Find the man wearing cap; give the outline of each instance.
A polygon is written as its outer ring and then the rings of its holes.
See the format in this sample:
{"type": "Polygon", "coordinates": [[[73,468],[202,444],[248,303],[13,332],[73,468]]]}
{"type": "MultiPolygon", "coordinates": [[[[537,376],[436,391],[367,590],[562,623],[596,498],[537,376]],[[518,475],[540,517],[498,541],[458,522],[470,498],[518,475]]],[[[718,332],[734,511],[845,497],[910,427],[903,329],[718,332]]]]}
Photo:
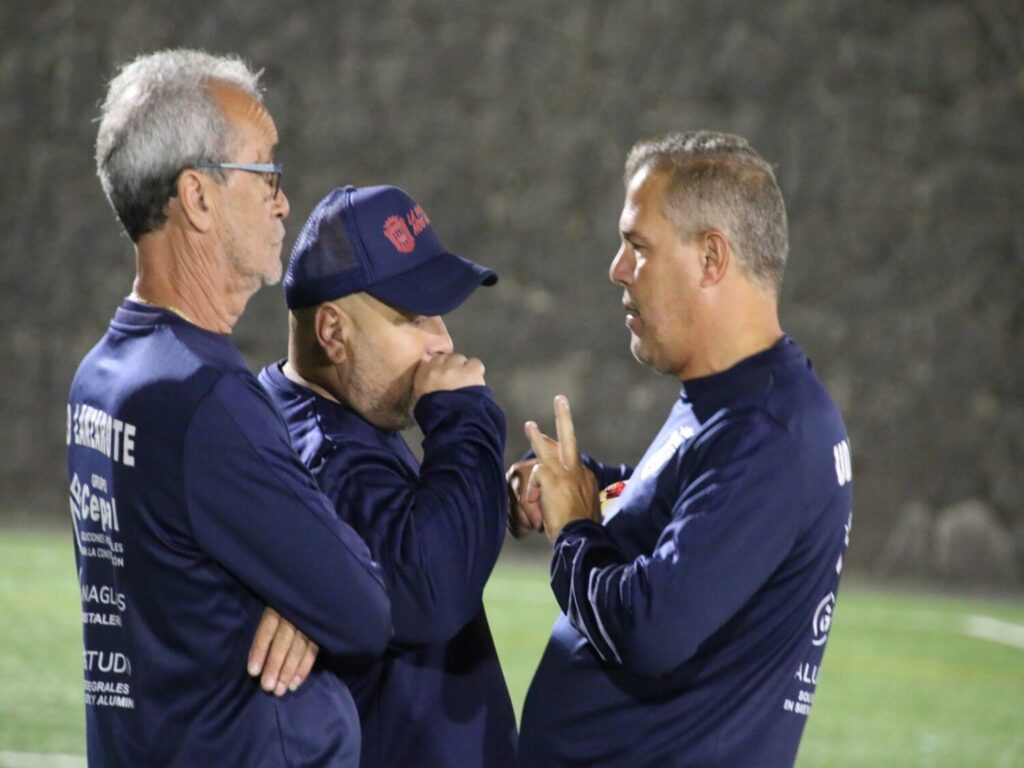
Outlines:
{"type": "Polygon", "coordinates": [[[257,288],[281,278],[280,248],[290,204],[279,186],[281,167],[272,162],[278,131],[259,94],[258,76],[239,59],[181,50],[144,55],[127,65],[111,83],[103,106],[96,147],[98,172],[108,198],[136,249],[137,269],[132,293],[118,308],[104,336],[81,362],[67,404],[68,481],[83,617],[86,740],[90,766],[318,766],[348,768],[358,764],[360,733],[354,701],[342,681],[326,670],[303,667],[292,677],[307,638],[263,609],[270,605],[333,656],[380,654],[391,637],[390,607],[381,575],[362,540],[337,517],[291,446],[282,420],[231,341],[231,330],[257,288]],[[261,684],[246,673],[250,645],[261,616],[272,617],[266,639],[284,637],[288,648],[284,668],[272,657],[261,684]]]}
{"type": "Polygon", "coordinates": [[[502,461],[506,420],[485,384],[483,363],[456,353],[441,316],[457,308],[480,284],[491,285],[498,279],[492,271],[447,252],[423,209],[399,188],[381,187],[335,189],[316,206],[296,241],[284,280],[285,298],[291,314],[288,359],[264,368],[258,378],[284,415],[293,444],[344,521],[361,534],[382,569],[392,597],[394,637],[386,658],[342,671],[357,703],[363,728],[362,766],[512,766],[515,762],[516,735],[514,715],[482,604],[482,591],[501,549],[507,507],[502,461]],[[416,421],[424,434],[422,465],[418,462],[400,432],[416,421]]]}

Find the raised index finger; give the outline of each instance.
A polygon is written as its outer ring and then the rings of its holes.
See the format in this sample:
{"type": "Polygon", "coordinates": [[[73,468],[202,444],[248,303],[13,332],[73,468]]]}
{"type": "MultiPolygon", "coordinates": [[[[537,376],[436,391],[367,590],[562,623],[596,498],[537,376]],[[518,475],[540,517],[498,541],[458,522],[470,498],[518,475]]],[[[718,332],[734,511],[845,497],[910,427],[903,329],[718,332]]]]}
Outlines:
{"type": "Polygon", "coordinates": [[[579,462],[579,456],[573,423],[568,400],[564,395],[557,395],[554,400],[556,432],[562,463],[569,468],[575,468],[579,462]]]}

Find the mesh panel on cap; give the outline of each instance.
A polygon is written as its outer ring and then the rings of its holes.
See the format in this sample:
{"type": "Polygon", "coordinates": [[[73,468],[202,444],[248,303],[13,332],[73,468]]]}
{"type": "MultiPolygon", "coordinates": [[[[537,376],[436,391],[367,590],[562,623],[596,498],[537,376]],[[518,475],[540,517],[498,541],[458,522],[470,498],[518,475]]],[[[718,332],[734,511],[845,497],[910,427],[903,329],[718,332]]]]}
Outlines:
{"type": "Polygon", "coordinates": [[[302,283],[315,282],[323,278],[346,272],[357,266],[357,261],[346,234],[340,211],[342,195],[339,195],[337,200],[324,207],[319,218],[314,222],[308,222],[299,236],[296,248],[310,249],[301,265],[302,274],[294,276],[302,283]]]}

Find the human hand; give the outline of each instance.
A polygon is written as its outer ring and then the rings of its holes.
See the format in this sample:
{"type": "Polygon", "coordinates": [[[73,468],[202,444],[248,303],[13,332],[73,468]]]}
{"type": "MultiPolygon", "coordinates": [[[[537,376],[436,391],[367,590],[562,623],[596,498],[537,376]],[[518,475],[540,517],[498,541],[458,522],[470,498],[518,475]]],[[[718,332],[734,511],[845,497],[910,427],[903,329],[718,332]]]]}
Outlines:
{"type": "Polygon", "coordinates": [[[581,519],[601,520],[597,483],[593,473],[582,463],[576,442],[574,427],[567,398],[559,394],[554,402],[557,441],[543,434],[535,422],[526,422],[525,431],[538,461],[531,473],[528,485],[539,491],[539,503],[545,534],[553,545],[562,529],[571,521],[581,519]]]}
{"type": "Polygon", "coordinates": [[[303,683],[311,670],[319,650],[318,646],[269,606],[264,611],[253,640],[248,659],[248,672],[252,677],[261,676],[261,688],[280,697],[289,690],[294,691],[303,683]]]}
{"type": "Polygon", "coordinates": [[[509,495],[508,530],[517,539],[525,537],[531,531],[544,531],[543,520],[539,503],[540,489],[529,484],[530,476],[538,463],[538,459],[528,459],[513,464],[506,473],[506,477],[509,495]]]}
{"type": "Polygon", "coordinates": [[[451,354],[438,354],[423,362],[418,366],[414,378],[413,386],[414,400],[419,400],[423,395],[437,391],[448,391],[471,386],[481,386],[485,384],[484,376],[485,368],[482,362],[476,358],[469,358],[456,352],[451,354]]]}

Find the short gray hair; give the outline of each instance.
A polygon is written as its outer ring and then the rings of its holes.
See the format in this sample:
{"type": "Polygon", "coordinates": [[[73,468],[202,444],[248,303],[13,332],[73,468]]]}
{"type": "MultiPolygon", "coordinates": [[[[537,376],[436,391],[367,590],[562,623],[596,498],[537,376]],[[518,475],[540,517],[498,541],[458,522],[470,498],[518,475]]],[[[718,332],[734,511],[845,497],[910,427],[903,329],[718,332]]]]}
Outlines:
{"type": "MultiPolygon", "coordinates": [[[[164,209],[180,171],[196,163],[227,161],[231,137],[230,126],[209,86],[218,81],[238,86],[257,100],[261,100],[258,81],[261,72],[255,72],[237,56],[214,56],[202,51],[186,50],[167,50],[141,56],[124,66],[110,84],[102,106],[96,145],[97,172],[107,198],[133,242],[148,232],[158,230],[166,220],[164,209]]],[[[214,173],[222,181],[226,177],[219,171],[214,173]]]]}
{"type": "Polygon", "coordinates": [[[665,196],[666,214],[674,223],[682,240],[687,241],[711,229],[718,229],[726,234],[743,270],[755,283],[777,295],[781,286],[788,253],[788,232],[785,205],[772,168],[743,138],[732,134],[704,131],[668,134],[662,137],[640,141],[630,150],[625,167],[625,182],[627,186],[638,172],[648,168],[668,178],[665,196]]]}

